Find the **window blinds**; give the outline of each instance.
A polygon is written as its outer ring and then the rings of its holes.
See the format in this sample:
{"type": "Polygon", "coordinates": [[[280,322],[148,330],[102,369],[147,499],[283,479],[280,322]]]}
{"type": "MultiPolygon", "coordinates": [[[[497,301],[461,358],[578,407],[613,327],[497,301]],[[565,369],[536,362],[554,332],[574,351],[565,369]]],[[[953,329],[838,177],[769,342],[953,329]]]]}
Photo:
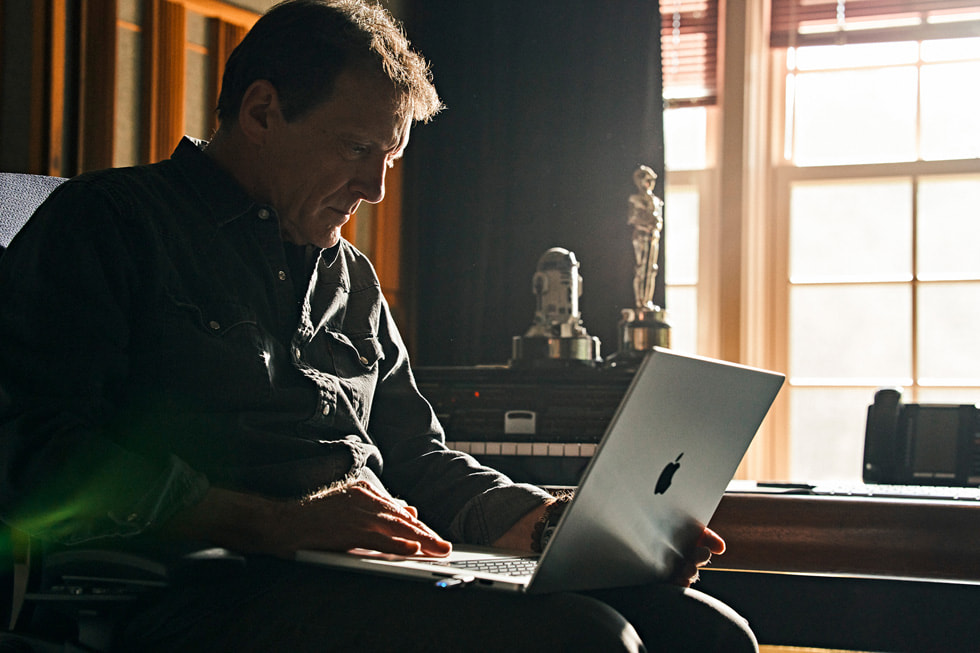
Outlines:
{"type": "Polygon", "coordinates": [[[966,37],[980,36],[980,0],[772,0],[770,44],[774,47],[794,47],[813,45],[966,37]]]}
{"type": "MultiPolygon", "coordinates": [[[[980,0],[772,0],[770,44],[777,48],[850,43],[969,37],[980,37],[980,0]]],[[[719,0],[661,0],[661,38],[665,101],[668,106],[709,105],[717,101],[718,69],[719,0]]]]}
{"type": "Polygon", "coordinates": [[[719,15],[718,0],[661,0],[661,38],[664,85],[664,96],[668,106],[715,104],[717,97],[718,37],[719,15]]]}

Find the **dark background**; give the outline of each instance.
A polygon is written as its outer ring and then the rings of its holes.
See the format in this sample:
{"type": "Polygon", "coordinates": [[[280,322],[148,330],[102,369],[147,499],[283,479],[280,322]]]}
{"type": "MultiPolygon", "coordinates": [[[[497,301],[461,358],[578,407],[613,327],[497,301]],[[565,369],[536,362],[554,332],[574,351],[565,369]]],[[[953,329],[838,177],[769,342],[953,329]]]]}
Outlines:
{"type": "MultiPolygon", "coordinates": [[[[663,197],[663,136],[659,14],[657,3],[588,0],[523,2],[508,0],[487,3],[411,2],[405,15],[406,30],[415,47],[430,60],[435,82],[447,109],[427,125],[416,125],[405,158],[406,285],[415,295],[413,355],[415,365],[469,365],[507,362],[512,336],[524,334],[535,314],[531,280],[539,258],[549,247],[563,247],[575,252],[584,281],[580,307],[587,332],[601,339],[603,357],[615,352],[620,309],[633,306],[631,228],[627,223],[629,195],[636,192],[631,177],[640,163],[658,172],[657,196],[663,197]]],[[[663,274],[659,275],[656,302],[663,307],[663,274]]]]}

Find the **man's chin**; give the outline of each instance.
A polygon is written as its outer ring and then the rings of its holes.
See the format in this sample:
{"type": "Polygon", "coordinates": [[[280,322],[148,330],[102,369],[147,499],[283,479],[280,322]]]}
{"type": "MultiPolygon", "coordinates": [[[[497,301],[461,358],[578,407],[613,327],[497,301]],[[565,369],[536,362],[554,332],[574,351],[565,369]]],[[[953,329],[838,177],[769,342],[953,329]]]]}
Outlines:
{"type": "Polygon", "coordinates": [[[338,244],[341,238],[340,229],[330,231],[329,233],[317,239],[318,242],[312,243],[323,249],[332,247],[338,244]]]}
{"type": "Polygon", "coordinates": [[[335,246],[341,239],[341,229],[343,225],[335,222],[331,224],[320,224],[312,228],[291,228],[289,223],[283,223],[282,236],[285,241],[301,246],[312,245],[321,248],[329,248],[335,246]]]}

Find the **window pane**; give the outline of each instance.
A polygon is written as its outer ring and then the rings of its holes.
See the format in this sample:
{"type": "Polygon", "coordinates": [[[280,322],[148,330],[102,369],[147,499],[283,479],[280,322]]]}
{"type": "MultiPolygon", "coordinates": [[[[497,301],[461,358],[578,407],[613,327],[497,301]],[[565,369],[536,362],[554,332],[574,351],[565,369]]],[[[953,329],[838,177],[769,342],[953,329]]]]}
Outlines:
{"type": "Polygon", "coordinates": [[[917,401],[920,403],[944,403],[967,404],[980,404],[980,388],[919,388],[917,392],[917,401]]]}
{"type": "Polygon", "coordinates": [[[691,353],[697,353],[697,289],[693,286],[673,287],[667,286],[666,291],[667,319],[670,325],[671,348],[680,351],[691,353]]]}
{"type": "Polygon", "coordinates": [[[698,170],[707,168],[707,113],[705,107],[691,107],[685,108],[664,110],[664,128],[666,169],[671,170],[698,170]]]}
{"type": "Polygon", "coordinates": [[[118,7],[117,16],[119,20],[129,22],[137,25],[141,24],[142,4],[139,0],[119,0],[118,7]]]}
{"type": "Polygon", "coordinates": [[[803,47],[796,50],[794,62],[797,69],[803,71],[849,68],[916,63],[918,56],[918,42],[889,42],[881,43],[853,44],[803,47]]]}
{"type": "Polygon", "coordinates": [[[141,34],[126,28],[119,27],[117,31],[117,56],[114,141],[113,164],[117,166],[136,165],[140,160],[140,141],[139,136],[141,127],[140,112],[140,98],[141,70],[139,65],[141,42],[141,34]]]}
{"type": "Polygon", "coordinates": [[[980,38],[963,38],[961,39],[942,39],[922,42],[921,51],[922,61],[927,62],[948,61],[980,58],[980,38]]]}
{"type": "Polygon", "coordinates": [[[213,130],[213,113],[208,104],[209,62],[208,57],[196,51],[188,50],[186,54],[185,123],[185,132],[189,135],[197,138],[206,139],[210,137],[213,130]]]}
{"type": "Polygon", "coordinates": [[[903,67],[799,74],[796,81],[796,109],[794,123],[794,161],[799,165],[821,165],[915,160],[916,154],[916,123],[917,71],[913,66],[903,67]]]}
{"type": "Polygon", "coordinates": [[[864,435],[868,405],[872,404],[875,388],[806,388],[794,387],[791,396],[791,479],[802,481],[859,481],[862,473],[864,435]]]}
{"type": "Polygon", "coordinates": [[[918,291],[918,359],[920,382],[927,385],[980,384],[980,340],[977,336],[977,327],[980,322],[980,281],[967,283],[921,284],[918,291]]]}
{"type": "Polygon", "coordinates": [[[980,122],[976,119],[980,106],[980,61],[931,65],[922,67],[922,91],[921,100],[922,122],[921,157],[926,160],[966,158],[980,157],[980,122]]]}
{"type": "Polygon", "coordinates": [[[209,139],[213,130],[214,118],[213,107],[209,106],[209,90],[211,85],[210,72],[210,55],[206,54],[208,45],[208,19],[195,11],[187,11],[186,16],[186,25],[188,46],[185,50],[186,63],[185,82],[185,134],[202,139],[209,139]]]}
{"type": "Polygon", "coordinates": [[[700,198],[697,187],[668,185],[665,194],[665,230],[664,241],[667,248],[665,252],[665,281],[669,284],[695,284],[698,279],[698,261],[700,198]]]}
{"type": "Polygon", "coordinates": [[[835,382],[857,382],[870,385],[903,384],[911,377],[911,290],[907,284],[855,284],[824,286],[793,286],[790,295],[790,372],[794,383],[835,382]]]}
{"type": "Polygon", "coordinates": [[[796,183],[791,187],[790,252],[790,273],[792,281],[897,280],[910,279],[912,269],[911,242],[912,200],[911,183],[907,180],[878,180],[851,182],[816,182],[796,183]]]}
{"type": "Polygon", "coordinates": [[[980,222],[977,218],[977,209],[980,205],[980,176],[969,176],[933,178],[920,181],[917,200],[918,210],[917,277],[924,280],[967,279],[980,279],[980,258],[977,254],[977,246],[980,241],[980,222]]]}

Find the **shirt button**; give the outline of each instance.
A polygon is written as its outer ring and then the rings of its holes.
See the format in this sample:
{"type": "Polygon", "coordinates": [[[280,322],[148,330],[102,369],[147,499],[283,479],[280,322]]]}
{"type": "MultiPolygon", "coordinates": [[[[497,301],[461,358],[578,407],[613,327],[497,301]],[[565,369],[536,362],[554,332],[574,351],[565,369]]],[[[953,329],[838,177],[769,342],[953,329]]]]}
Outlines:
{"type": "Polygon", "coordinates": [[[325,403],[322,409],[322,414],[327,416],[330,412],[330,405],[325,403]]]}
{"type": "Polygon", "coordinates": [[[209,322],[209,327],[213,330],[218,330],[221,328],[219,322],[213,320],[209,322]]]}
{"type": "Polygon", "coordinates": [[[280,270],[277,275],[280,281],[285,281],[287,276],[285,271],[281,270],[280,270]]]}
{"type": "Polygon", "coordinates": [[[297,346],[293,351],[295,358],[298,359],[300,358],[301,351],[300,350],[297,346]]]}
{"type": "Polygon", "coordinates": [[[271,214],[269,210],[265,208],[262,208],[258,210],[257,214],[260,219],[265,220],[269,219],[271,214]]]}

